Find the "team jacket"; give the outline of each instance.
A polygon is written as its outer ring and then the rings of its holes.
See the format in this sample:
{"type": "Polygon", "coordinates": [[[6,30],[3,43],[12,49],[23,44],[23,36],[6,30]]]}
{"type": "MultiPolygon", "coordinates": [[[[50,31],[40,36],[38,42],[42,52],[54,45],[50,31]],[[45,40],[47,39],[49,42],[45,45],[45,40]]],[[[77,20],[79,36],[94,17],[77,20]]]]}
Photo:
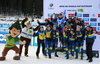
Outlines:
{"type": "Polygon", "coordinates": [[[71,42],[75,42],[75,41],[76,36],[74,32],[73,34],[69,34],[69,41],[71,42]]]}
{"type": "Polygon", "coordinates": [[[51,41],[51,31],[53,30],[47,31],[46,29],[45,33],[47,42],[48,41],[51,41]]]}
{"type": "Polygon", "coordinates": [[[76,30],[76,26],[79,25],[82,31],[83,30],[84,32],[84,27],[85,27],[83,22],[80,21],[76,24],[75,22],[72,26],[72,27],[75,31],[76,30]]]}
{"type": "Polygon", "coordinates": [[[94,42],[94,37],[93,28],[91,26],[90,31],[87,31],[86,29],[85,34],[86,38],[86,42],[94,42]]]}
{"type": "Polygon", "coordinates": [[[57,25],[57,22],[56,21],[52,21],[53,25],[57,25]]]}
{"type": "Polygon", "coordinates": [[[44,41],[45,37],[45,31],[40,32],[42,31],[38,31],[36,34],[35,32],[33,36],[38,36],[37,39],[37,41],[41,41],[40,42],[44,41]]]}
{"type": "Polygon", "coordinates": [[[66,42],[67,40],[68,42],[69,36],[69,31],[65,32],[67,31],[63,32],[63,36],[66,42]]]}
{"type": "Polygon", "coordinates": [[[84,39],[83,35],[83,31],[82,30],[80,31],[76,31],[76,38],[77,36],[76,41],[82,41],[84,39]]]}
{"type": "Polygon", "coordinates": [[[53,40],[58,38],[59,37],[59,33],[58,30],[52,30],[51,33],[51,39],[53,40]]]}

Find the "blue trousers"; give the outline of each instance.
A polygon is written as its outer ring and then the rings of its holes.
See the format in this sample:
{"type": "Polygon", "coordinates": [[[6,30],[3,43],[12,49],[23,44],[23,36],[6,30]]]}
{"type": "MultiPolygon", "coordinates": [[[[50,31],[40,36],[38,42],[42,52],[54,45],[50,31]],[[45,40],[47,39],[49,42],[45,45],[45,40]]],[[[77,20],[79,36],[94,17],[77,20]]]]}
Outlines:
{"type": "Polygon", "coordinates": [[[58,44],[58,39],[53,39],[53,41],[52,41],[55,48],[55,54],[57,54],[57,50],[58,44]]]}
{"type": "Polygon", "coordinates": [[[78,51],[79,45],[80,43],[81,53],[83,56],[83,41],[78,42],[77,40],[76,45],[76,54],[78,54],[78,51]]]}
{"type": "Polygon", "coordinates": [[[47,48],[48,50],[48,54],[51,55],[51,53],[53,46],[53,42],[49,41],[46,41],[45,44],[45,53],[44,53],[46,56],[47,52],[47,48]]]}
{"type": "Polygon", "coordinates": [[[70,51],[72,56],[74,56],[74,52],[75,44],[69,44],[69,51],[70,51]]]}
{"type": "Polygon", "coordinates": [[[65,52],[66,50],[66,45],[68,45],[68,40],[65,38],[63,38],[64,41],[63,46],[65,52]]]}
{"type": "Polygon", "coordinates": [[[68,42],[66,42],[65,45],[65,51],[67,56],[69,56],[68,46],[68,42]]]}

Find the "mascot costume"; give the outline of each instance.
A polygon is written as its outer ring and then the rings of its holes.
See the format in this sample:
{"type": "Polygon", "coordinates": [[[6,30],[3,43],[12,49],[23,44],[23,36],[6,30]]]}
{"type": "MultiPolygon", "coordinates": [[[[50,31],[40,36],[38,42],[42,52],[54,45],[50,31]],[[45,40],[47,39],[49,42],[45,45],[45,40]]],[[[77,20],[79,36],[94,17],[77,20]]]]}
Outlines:
{"type": "Polygon", "coordinates": [[[23,42],[18,38],[18,36],[21,32],[21,27],[19,21],[17,21],[13,24],[12,25],[12,26],[8,28],[10,32],[10,34],[4,35],[3,39],[7,39],[7,40],[6,44],[2,53],[2,57],[0,57],[0,61],[6,60],[6,56],[9,50],[11,50],[15,51],[15,56],[12,58],[15,60],[20,60],[19,51],[18,47],[14,44],[17,42],[21,44],[25,44],[26,42],[24,39],[23,42]]]}
{"type": "MultiPolygon", "coordinates": [[[[35,28],[30,27],[32,26],[32,22],[31,24],[32,20],[31,18],[27,18],[27,17],[21,22],[22,28],[22,32],[20,36],[22,36],[20,38],[23,42],[25,40],[26,41],[25,48],[25,53],[24,53],[27,58],[28,56],[28,48],[32,38],[33,34],[34,31],[39,30],[37,29],[41,26],[39,25],[35,28]],[[26,23],[25,24],[25,22],[26,22],[26,23]]],[[[19,55],[21,56],[23,45],[20,45],[19,47],[20,51],[19,55]]]]}

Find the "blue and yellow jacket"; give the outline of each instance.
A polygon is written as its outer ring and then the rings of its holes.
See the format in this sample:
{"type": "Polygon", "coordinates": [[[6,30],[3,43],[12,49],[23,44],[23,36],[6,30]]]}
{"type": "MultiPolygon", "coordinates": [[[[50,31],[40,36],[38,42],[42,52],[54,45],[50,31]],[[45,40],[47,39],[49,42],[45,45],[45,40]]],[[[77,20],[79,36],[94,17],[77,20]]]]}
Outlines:
{"type": "Polygon", "coordinates": [[[76,24],[75,22],[72,26],[72,27],[75,31],[76,30],[76,26],[79,25],[82,31],[83,30],[84,30],[85,27],[83,22],[80,21],[76,24]]]}
{"type": "Polygon", "coordinates": [[[69,31],[65,32],[67,31],[63,32],[63,37],[66,39],[68,39],[69,35],[69,31]]]}
{"type": "Polygon", "coordinates": [[[85,32],[86,42],[94,42],[94,37],[93,28],[91,27],[89,31],[86,30],[85,32]]]}
{"type": "Polygon", "coordinates": [[[49,30],[45,30],[46,39],[47,41],[51,41],[51,32],[52,30],[47,31],[49,30]]]}
{"type": "Polygon", "coordinates": [[[45,31],[40,32],[42,31],[38,31],[36,34],[35,32],[33,36],[38,36],[37,39],[37,41],[41,41],[40,42],[44,41],[45,37],[45,31]]]}
{"type": "Polygon", "coordinates": [[[57,25],[57,22],[53,21],[53,23],[52,21],[53,25],[57,25]]]}
{"type": "Polygon", "coordinates": [[[75,42],[75,41],[76,36],[74,32],[73,34],[69,34],[69,41],[71,42],[75,42]]]}
{"type": "Polygon", "coordinates": [[[64,41],[67,42],[68,42],[69,36],[70,32],[69,34],[69,31],[66,32],[65,30],[63,33],[64,41]]]}
{"type": "Polygon", "coordinates": [[[76,31],[76,38],[77,36],[76,41],[82,41],[84,39],[83,35],[83,31],[82,30],[80,31],[76,31]]]}
{"type": "Polygon", "coordinates": [[[58,39],[59,35],[59,31],[57,30],[53,30],[51,31],[51,35],[52,41],[54,39],[58,39]]]}

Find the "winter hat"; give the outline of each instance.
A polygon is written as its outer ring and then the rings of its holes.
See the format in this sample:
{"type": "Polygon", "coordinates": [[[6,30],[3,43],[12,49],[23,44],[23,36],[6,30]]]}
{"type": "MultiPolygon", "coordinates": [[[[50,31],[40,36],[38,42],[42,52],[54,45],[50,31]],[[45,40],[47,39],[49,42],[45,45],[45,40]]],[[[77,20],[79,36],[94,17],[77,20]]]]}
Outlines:
{"type": "Polygon", "coordinates": [[[58,27],[55,25],[53,25],[53,27],[58,27]]]}
{"type": "Polygon", "coordinates": [[[62,13],[59,13],[59,15],[62,15],[62,13]]]}
{"type": "Polygon", "coordinates": [[[48,21],[47,17],[45,20],[46,21],[48,21]]]}
{"type": "Polygon", "coordinates": [[[72,31],[74,32],[74,29],[69,30],[72,31]]]}
{"type": "Polygon", "coordinates": [[[80,28],[79,24],[78,26],[77,24],[77,28],[80,28]]]}
{"type": "Polygon", "coordinates": [[[87,27],[91,27],[92,26],[88,24],[87,27]]]}
{"type": "Polygon", "coordinates": [[[68,26],[66,26],[64,27],[68,29],[68,26]]]}
{"type": "Polygon", "coordinates": [[[75,20],[80,20],[77,18],[75,18],[75,20]]]}
{"type": "Polygon", "coordinates": [[[43,26],[40,26],[40,28],[43,28],[43,26]]]}
{"type": "Polygon", "coordinates": [[[76,16],[74,16],[74,18],[79,18],[76,16]]]}
{"type": "Polygon", "coordinates": [[[50,27],[50,25],[47,25],[47,27],[50,27]]]}
{"type": "Polygon", "coordinates": [[[11,27],[9,27],[9,29],[14,27],[15,28],[20,30],[21,31],[22,30],[20,24],[18,20],[13,24],[12,23],[11,27]]]}
{"type": "Polygon", "coordinates": [[[71,15],[70,17],[69,15],[69,19],[72,19],[71,15]]]}

